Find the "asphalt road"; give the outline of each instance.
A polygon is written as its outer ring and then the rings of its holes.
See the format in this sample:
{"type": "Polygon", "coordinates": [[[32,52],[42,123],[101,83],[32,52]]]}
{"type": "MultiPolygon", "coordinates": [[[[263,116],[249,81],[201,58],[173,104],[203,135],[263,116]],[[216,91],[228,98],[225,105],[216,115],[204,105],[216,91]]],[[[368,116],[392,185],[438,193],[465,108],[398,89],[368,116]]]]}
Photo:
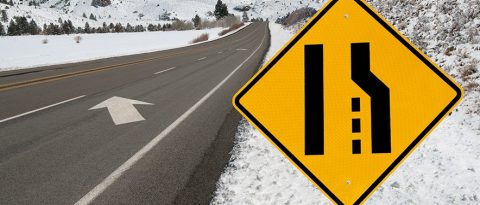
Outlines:
{"type": "Polygon", "coordinates": [[[255,23],[229,36],[210,42],[172,50],[71,64],[0,73],[0,204],[203,204],[208,203],[216,181],[228,158],[239,116],[236,112],[232,111],[231,100],[233,95],[256,71],[268,48],[270,39],[267,23],[255,23]]]}

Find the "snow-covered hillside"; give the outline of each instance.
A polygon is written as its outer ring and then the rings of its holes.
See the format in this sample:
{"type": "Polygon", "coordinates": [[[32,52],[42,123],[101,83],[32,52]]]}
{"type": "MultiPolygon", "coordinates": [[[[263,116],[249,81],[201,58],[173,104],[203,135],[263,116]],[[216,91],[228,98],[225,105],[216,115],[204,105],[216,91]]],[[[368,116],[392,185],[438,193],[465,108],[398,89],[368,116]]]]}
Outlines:
{"type": "MultiPolygon", "coordinates": [[[[397,28],[410,39],[442,68],[455,78],[465,89],[465,98],[459,106],[419,147],[377,191],[372,195],[366,204],[480,204],[480,57],[480,0],[369,0],[368,2],[373,6],[397,28]]],[[[331,204],[329,200],[318,190],[269,142],[244,119],[239,126],[230,163],[217,184],[217,191],[211,204],[331,204]]],[[[272,38],[272,46],[267,58],[271,58],[294,33],[290,28],[285,29],[273,24],[271,28],[272,38]]]]}
{"type": "MultiPolygon", "coordinates": [[[[93,13],[105,19],[110,15],[115,18],[122,19],[138,19],[138,14],[143,14],[142,19],[157,20],[160,14],[167,12],[172,13],[171,18],[176,17],[182,19],[190,19],[196,14],[206,18],[208,12],[212,12],[217,1],[218,0],[147,0],[143,1],[135,0],[112,0],[110,6],[96,8],[93,13]],[[134,13],[136,11],[139,13],[134,13]]],[[[320,4],[318,0],[284,0],[280,1],[276,0],[222,0],[227,4],[230,13],[241,16],[241,12],[233,9],[238,6],[251,6],[250,12],[251,17],[276,18],[294,10],[306,6],[318,7],[320,4]]],[[[45,5],[60,8],[64,11],[68,12],[72,12],[77,15],[81,15],[85,12],[92,12],[91,4],[91,0],[48,0],[45,5]]]]}
{"type": "MultiPolygon", "coordinates": [[[[101,26],[103,22],[110,23],[120,23],[124,24],[129,23],[133,25],[146,25],[150,23],[166,23],[167,17],[171,19],[176,18],[184,20],[190,20],[197,14],[203,18],[214,19],[208,12],[213,12],[216,4],[217,0],[129,0],[112,0],[110,5],[103,7],[96,7],[92,6],[92,0],[31,0],[39,3],[39,6],[29,6],[29,0],[13,0],[15,6],[11,6],[4,4],[0,4],[0,9],[6,10],[9,18],[16,16],[26,16],[36,21],[38,25],[56,23],[59,18],[72,21],[75,27],[82,26],[87,22],[92,26],[96,27],[101,26]],[[88,18],[92,13],[97,20],[92,20],[88,18]]],[[[246,12],[250,18],[260,18],[273,20],[297,9],[307,6],[318,8],[322,1],[316,0],[284,0],[280,1],[276,0],[224,0],[223,2],[227,4],[229,12],[237,16],[241,16],[243,12],[233,9],[236,7],[242,7],[247,6],[251,8],[246,12]]]]}

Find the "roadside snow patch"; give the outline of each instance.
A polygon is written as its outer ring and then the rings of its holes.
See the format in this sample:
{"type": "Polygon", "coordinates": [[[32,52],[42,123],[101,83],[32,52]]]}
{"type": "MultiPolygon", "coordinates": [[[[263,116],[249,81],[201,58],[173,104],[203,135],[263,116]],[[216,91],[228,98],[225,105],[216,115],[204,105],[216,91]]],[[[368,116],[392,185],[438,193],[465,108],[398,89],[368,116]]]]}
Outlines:
{"type": "Polygon", "coordinates": [[[219,38],[218,33],[224,28],[213,28],[215,29],[180,31],[154,32],[126,33],[88,34],[83,34],[52,36],[37,35],[29,36],[10,36],[0,37],[0,71],[19,69],[42,66],[77,62],[119,56],[151,52],[185,46],[189,45],[189,42],[203,33],[208,33],[211,40],[219,38]],[[77,44],[74,39],[75,36],[81,36],[82,40],[77,44]],[[43,44],[43,39],[48,39],[48,43],[43,44]]]}

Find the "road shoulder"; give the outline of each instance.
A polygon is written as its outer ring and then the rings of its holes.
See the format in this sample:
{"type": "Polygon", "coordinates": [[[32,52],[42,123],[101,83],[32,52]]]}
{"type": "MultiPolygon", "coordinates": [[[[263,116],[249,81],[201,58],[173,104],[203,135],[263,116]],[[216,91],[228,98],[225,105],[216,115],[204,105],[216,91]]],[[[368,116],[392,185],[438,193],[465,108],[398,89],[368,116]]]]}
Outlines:
{"type": "Polygon", "coordinates": [[[241,119],[241,115],[237,111],[232,108],[225,119],[215,139],[205,154],[184,188],[178,193],[174,201],[174,204],[183,204],[187,205],[193,202],[196,204],[209,204],[210,201],[216,188],[216,184],[224,169],[227,165],[231,156],[230,152],[233,149],[235,136],[238,127],[238,123],[241,119]]]}

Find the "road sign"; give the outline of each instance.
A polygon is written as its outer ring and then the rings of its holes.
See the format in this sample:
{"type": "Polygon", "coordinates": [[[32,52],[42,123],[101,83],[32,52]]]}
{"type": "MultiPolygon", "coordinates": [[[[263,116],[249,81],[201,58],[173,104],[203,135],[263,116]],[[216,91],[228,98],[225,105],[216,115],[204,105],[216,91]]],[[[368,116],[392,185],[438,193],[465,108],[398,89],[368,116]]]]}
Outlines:
{"type": "Polygon", "coordinates": [[[459,102],[463,95],[461,88],[368,5],[363,0],[333,0],[328,3],[284,48],[241,89],[234,98],[234,106],[286,156],[295,165],[334,202],[338,204],[358,204],[363,202],[422,141],[432,130],[459,102]]]}

